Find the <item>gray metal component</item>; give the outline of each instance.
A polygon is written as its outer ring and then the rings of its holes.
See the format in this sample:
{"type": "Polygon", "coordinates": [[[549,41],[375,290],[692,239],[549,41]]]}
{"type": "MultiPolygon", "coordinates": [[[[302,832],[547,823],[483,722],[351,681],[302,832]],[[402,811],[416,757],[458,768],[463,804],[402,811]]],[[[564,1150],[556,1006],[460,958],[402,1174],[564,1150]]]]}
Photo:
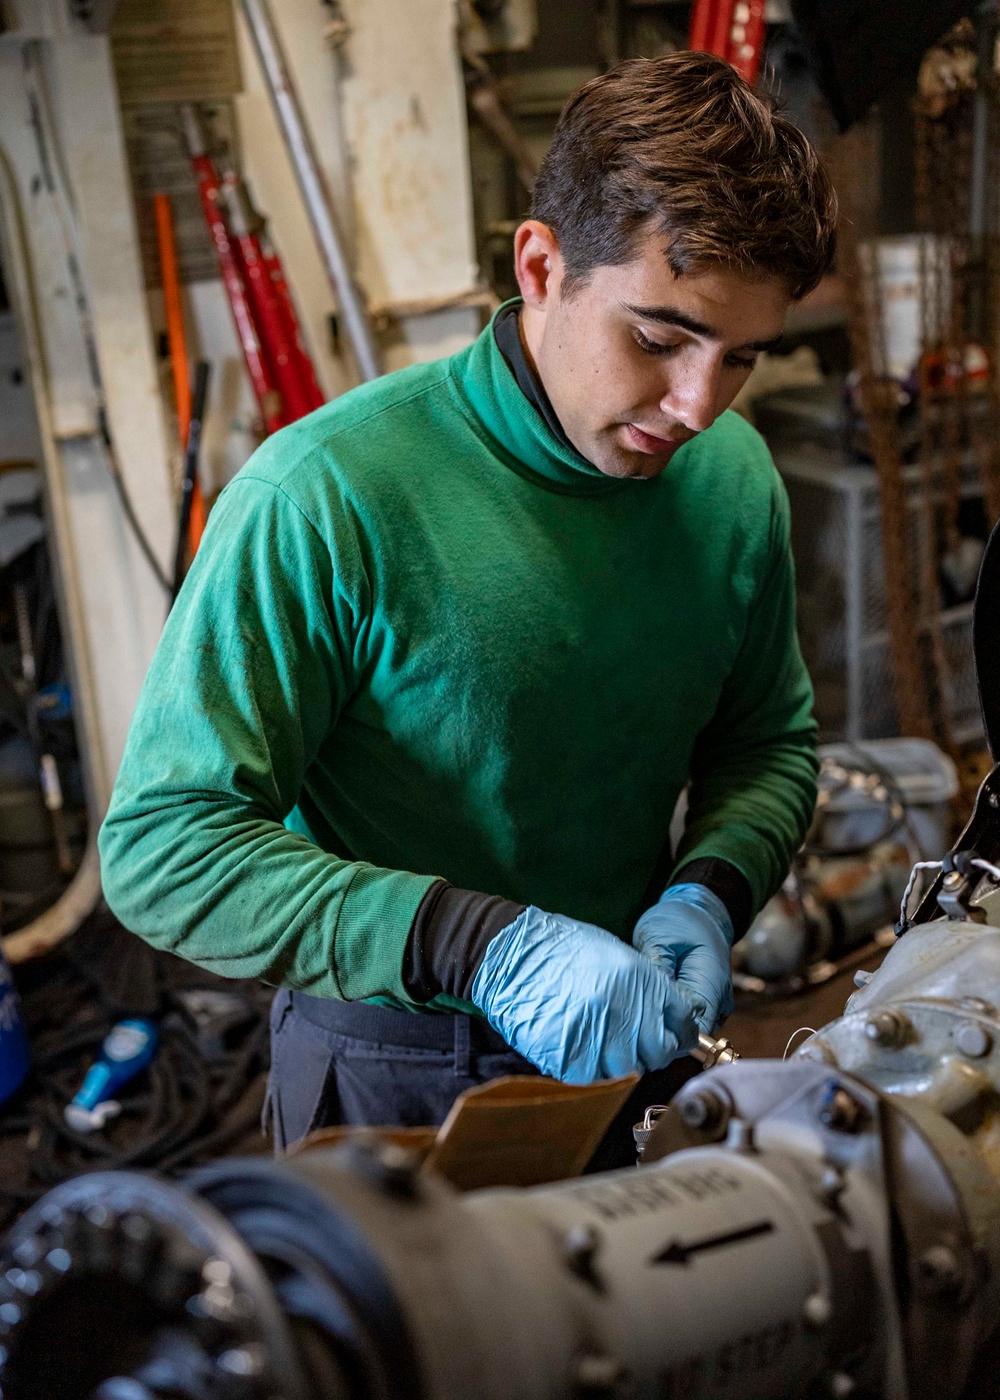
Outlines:
{"type": "Polygon", "coordinates": [[[841,1356],[828,1352],[828,1369],[850,1378],[858,1393],[890,1400],[910,1400],[900,1317],[893,1277],[894,1264],[879,1098],[867,1085],[843,1075],[833,1075],[829,1067],[794,1058],[784,1062],[744,1060],[688,1081],[658,1123],[646,1148],[646,1161],[682,1162],[707,1136],[691,1124],[686,1108],[689,1098],[709,1092],[728,1103],[727,1149],[761,1157],[784,1180],[807,1180],[812,1197],[832,1214],[818,1229],[829,1261],[834,1319],[831,1338],[844,1346],[841,1356]],[[829,1110],[839,1092],[849,1098],[854,1109],[849,1123],[829,1110]]]}
{"type": "Polygon", "coordinates": [[[712,1037],[703,1032],[699,1032],[697,1044],[690,1052],[693,1057],[701,1062],[707,1069],[719,1064],[736,1062],[740,1057],[726,1037],[712,1037]]]}
{"type": "Polygon", "coordinates": [[[242,6],[274,107],[326,270],[337,299],[362,379],[371,381],[382,373],[381,354],[359,289],[353,276],[336,210],[318,159],[281,46],[267,0],[242,0],[242,6]]]}
{"type": "Polygon", "coordinates": [[[58,1189],[24,1216],[0,1253],[0,1390],[10,1400],[28,1400],[14,1381],[32,1374],[31,1400],[58,1400],[64,1365],[57,1350],[112,1299],[124,1340],[103,1328],[88,1373],[91,1400],[157,1391],[164,1374],[179,1400],[298,1400],[296,1377],[328,1400],[772,1400],[855,1395],[860,1400],[985,1400],[997,1387],[982,1385],[1000,1305],[1000,931],[969,921],[915,925],[852,997],[844,1016],[818,1033],[790,1060],[721,1063],[686,1083],[671,1105],[646,1114],[643,1167],[526,1190],[497,1189],[460,1195],[397,1146],[354,1143],[271,1162],[223,1162],[189,1179],[185,1191],[126,1174],[93,1175],[58,1189]],[[148,1302],[147,1312],[120,1306],[137,1291],[148,1302]],[[51,1356],[43,1386],[31,1367],[51,1356]]]}
{"type": "Polygon", "coordinates": [[[968,1373],[1000,1303],[1000,930],[973,921],[944,918],[912,926],[887,954],[880,969],[849,998],[844,1015],[805,1041],[794,1058],[814,1062],[819,1073],[835,1068],[876,1091],[880,1099],[880,1131],[886,1162],[886,1190],[898,1227],[896,1270],[910,1280],[902,1323],[907,1340],[911,1395],[956,1395],[958,1379],[968,1373]]]}

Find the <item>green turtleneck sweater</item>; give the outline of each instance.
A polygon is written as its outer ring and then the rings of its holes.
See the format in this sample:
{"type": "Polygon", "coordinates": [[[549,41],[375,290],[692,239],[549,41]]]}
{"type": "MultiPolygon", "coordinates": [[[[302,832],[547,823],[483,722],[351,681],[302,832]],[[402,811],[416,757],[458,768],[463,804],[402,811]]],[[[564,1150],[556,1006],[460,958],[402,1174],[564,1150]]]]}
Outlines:
{"type": "MultiPolygon", "coordinates": [[[[780,882],[812,812],[816,768],[810,686],[796,642],[787,499],[762,439],[733,412],[679,450],[655,481],[608,479],[553,434],[517,385],[488,328],[467,351],[362,386],[267,440],[223,493],[149,669],[100,841],[105,895],[120,920],[148,940],[226,976],[255,977],[320,996],[377,999],[415,1009],[401,970],[413,916],[436,878],[595,923],[625,938],[656,885],[676,798],[690,779],[690,809],[679,861],[720,857],[744,873],[758,908],[780,882]]],[[[464,1005],[442,994],[433,1007],[464,1005]]]]}

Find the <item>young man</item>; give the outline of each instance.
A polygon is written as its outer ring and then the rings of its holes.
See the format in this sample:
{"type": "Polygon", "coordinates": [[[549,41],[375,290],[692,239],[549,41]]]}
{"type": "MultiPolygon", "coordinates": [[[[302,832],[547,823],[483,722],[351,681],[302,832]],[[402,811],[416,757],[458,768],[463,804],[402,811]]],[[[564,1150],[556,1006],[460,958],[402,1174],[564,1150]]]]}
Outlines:
{"type": "Polygon", "coordinates": [[[500,1073],[541,1071],[574,1081],[663,1068],[730,1011],[729,946],[780,882],[813,810],[815,770],[811,693],[796,641],[787,502],[763,441],[728,407],[762,351],[779,340],[787,306],[817,283],[833,253],[834,195],[810,147],[720,60],[688,53],[626,63],[580,90],[563,114],[514,249],[522,301],[505,305],[470,349],[355,390],[267,441],[224,493],[149,672],[101,839],[106,897],[121,920],[151,942],[224,974],[274,983],[272,1102],[279,1145],[327,1122],[439,1123],[460,1090],[500,1073]],[[678,794],[691,782],[685,837],[675,857],[667,835],[678,794]]]}

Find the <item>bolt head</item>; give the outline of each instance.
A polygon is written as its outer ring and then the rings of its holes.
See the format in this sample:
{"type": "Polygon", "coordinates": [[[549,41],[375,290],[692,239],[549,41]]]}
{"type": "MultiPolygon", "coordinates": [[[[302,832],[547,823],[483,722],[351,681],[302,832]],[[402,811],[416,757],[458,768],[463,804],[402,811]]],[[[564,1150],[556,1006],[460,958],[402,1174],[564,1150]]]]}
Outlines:
{"type": "Polygon", "coordinates": [[[988,1054],[992,1047],[992,1038],[986,1028],[979,1023],[970,1021],[963,1023],[956,1028],[953,1038],[958,1049],[965,1055],[971,1058],[981,1058],[988,1054]]]}
{"type": "Polygon", "coordinates": [[[942,884],[945,889],[954,890],[958,888],[964,881],[964,877],[957,871],[950,871],[943,877],[942,884]]]}
{"type": "Polygon", "coordinates": [[[803,1318],[808,1327],[815,1328],[821,1328],[827,1325],[832,1315],[832,1306],[828,1297],[820,1293],[811,1294],[806,1300],[803,1309],[803,1318]]]}
{"type": "Polygon", "coordinates": [[[837,1132],[852,1133],[860,1128],[865,1116],[865,1110],[844,1087],[833,1081],[827,1087],[818,1110],[818,1118],[824,1125],[837,1132]]]}
{"type": "Polygon", "coordinates": [[[873,1014],[865,1024],[865,1037],[884,1048],[898,1048],[905,1042],[909,1026],[906,1018],[898,1012],[890,1010],[883,1010],[873,1014]]]}
{"type": "Polygon", "coordinates": [[[698,1130],[705,1130],[713,1127],[721,1120],[724,1110],[724,1105],[718,1096],[710,1091],[701,1091],[690,1094],[679,1103],[679,1112],[683,1122],[689,1127],[698,1130]]]}
{"type": "Polygon", "coordinates": [[[923,1252],[916,1260],[916,1281],[921,1292],[930,1296],[937,1296],[956,1292],[961,1285],[962,1275],[960,1263],[953,1249],[946,1245],[934,1245],[923,1252]]]}

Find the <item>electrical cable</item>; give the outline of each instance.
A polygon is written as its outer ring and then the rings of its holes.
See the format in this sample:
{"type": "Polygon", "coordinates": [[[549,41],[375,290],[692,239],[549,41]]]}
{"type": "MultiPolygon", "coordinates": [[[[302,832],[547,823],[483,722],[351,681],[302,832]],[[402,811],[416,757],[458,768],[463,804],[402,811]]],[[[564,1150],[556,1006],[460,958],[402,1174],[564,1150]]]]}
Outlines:
{"type": "Polygon", "coordinates": [[[95,397],[98,434],[105,448],[111,477],[126,521],[152,573],[165,592],[170,593],[171,585],[139,520],[123,475],[110,429],[106,397],[97,349],[93,318],[84,278],[79,229],[68,191],[64,164],[59,153],[56,131],[36,50],[37,43],[24,44],[24,63],[30,123],[35,139],[43,185],[53,202],[64,245],[67,265],[83,341],[88,371],[95,397]]]}
{"type": "Polygon", "coordinates": [[[32,1048],[32,1071],[24,1087],[0,1112],[0,1221],[6,1220],[58,1182],[87,1171],[139,1167],[175,1173],[207,1160],[253,1128],[262,1111],[261,1077],[269,1062],[268,989],[253,983],[225,982],[153,950],[126,933],[105,909],[47,959],[24,969],[22,1008],[32,1048]],[[115,1022],[138,1011],[158,1022],[160,1047],[152,1064],[119,1092],[122,1113],[100,1131],[82,1134],[68,1125],[62,1114],[115,1022]],[[192,1013],[190,998],[205,990],[221,996],[229,1012],[215,1028],[192,1013]]]}

